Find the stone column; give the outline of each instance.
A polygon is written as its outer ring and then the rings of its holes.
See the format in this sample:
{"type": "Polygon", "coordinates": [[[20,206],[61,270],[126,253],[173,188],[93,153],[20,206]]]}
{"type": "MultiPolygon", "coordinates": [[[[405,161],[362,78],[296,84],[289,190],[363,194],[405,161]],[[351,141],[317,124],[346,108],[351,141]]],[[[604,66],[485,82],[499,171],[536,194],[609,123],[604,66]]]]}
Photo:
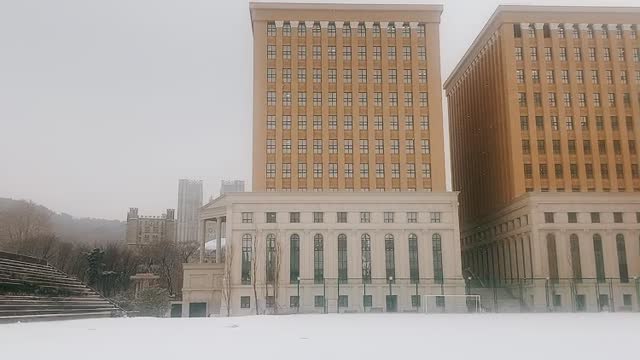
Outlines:
{"type": "Polygon", "coordinates": [[[222,222],[224,218],[225,217],[218,217],[217,220],[218,229],[217,233],[216,246],[216,262],[218,265],[221,261],[221,249],[222,229],[222,222]]]}
{"type": "Polygon", "coordinates": [[[201,220],[200,228],[199,233],[201,245],[200,250],[200,263],[204,263],[205,254],[206,234],[206,220],[201,220]]]}

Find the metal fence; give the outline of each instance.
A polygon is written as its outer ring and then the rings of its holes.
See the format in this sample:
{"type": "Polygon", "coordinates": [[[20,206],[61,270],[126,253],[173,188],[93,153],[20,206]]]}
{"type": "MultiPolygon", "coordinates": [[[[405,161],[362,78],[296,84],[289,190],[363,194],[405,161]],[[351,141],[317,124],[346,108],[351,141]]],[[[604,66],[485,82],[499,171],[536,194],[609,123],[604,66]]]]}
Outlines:
{"type": "Polygon", "coordinates": [[[297,279],[275,287],[271,284],[263,287],[260,293],[266,295],[257,302],[268,313],[338,313],[361,312],[420,312],[429,313],[494,312],[597,312],[640,311],[640,278],[627,279],[614,278],[550,279],[541,278],[529,279],[511,279],[496,281],[491,279],[433,278],[392,278],[372,278],[366,281],[361,278],[349,278],[297,279]]]}
{"type": "Polygon", "coordinates": [[[491,279],[467,279],[467,293],[476,293],[482,296],[484,311],[499,312],[593,312],[640,311],[640,279],[636,278],[625,279],[617,278],[583,278],[579,279],[567,278],[530,278],[528,279],[508,279],[499,281],[491,279]]]}

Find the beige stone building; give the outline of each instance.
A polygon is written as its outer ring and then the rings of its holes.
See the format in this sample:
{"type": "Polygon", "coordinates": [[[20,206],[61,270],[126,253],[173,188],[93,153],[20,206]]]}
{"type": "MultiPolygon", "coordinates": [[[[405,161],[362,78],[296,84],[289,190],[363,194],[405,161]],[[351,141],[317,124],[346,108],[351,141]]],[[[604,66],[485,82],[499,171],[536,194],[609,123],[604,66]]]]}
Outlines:
{"type": "Polygon", "coordinates": [[[204,250],[199,264],[185,264],[182,316],[235,315],[262,313],[387,311],[467,311],[467,305],[461,271],[457,193],[445,192],[444,154],[439,53],[439,24],[442,7],[433,5],[371,5],[254,3],[250,5],[254,39],[253,193],[227,193],[201,208],[201,234],[212,223],[219,228],[214,259],[204,250]]]}
{"type": "Polygon", "coordinates": [[[212,263],[185,264],[183,296],[183,316],[206,310],[206,315],[226,313],[228,295],[230,315],[251,314],[262,313],[398,311],[443,311],[466,311],[465,299],[449,296],[465,294],[464,282],[461,277],[460,248],[456,193],[324,193],[320,192],[294,193],[249,192],[245,193],[228,193],[202,208],[202,226],[214,221],[225,228],[225,256],[212,263]]]}
{"type": "Polygon", "coordinates": [[[639,251],[640,182],[637,151],[640,134],[640,8],[499,6],[444,85],[449,107],[453,189],[461,192],[460,203],[464,267],[481,279],[502,284],[524,279],[535,282],[540,292],[524,299],[527,306],[570,306],[581,310],[594,308],[638,306],[638,282],[633,279],[640,274],[639,251]],[[579,288],[588,282],[590,291],[579,288]],[[554,290],[563,283],[562,294],[554,290]]]}
{"type": "Polygon", "coordinates": [[[139,215],[137,208],[130,208],[127,215],[126,238],[127,244],[130,246],[144,245],[154,241],[175,241],[176,238],[175,209],[167,209],[166,213],[159,216],[145,216],[139,215]]]}
{"type": "Polygon", "coordinates": [[[445,191],[445,183],[439,39],[439,25],[442,5],[377,5],[252,3],[250,7],[254,41],[253,191],[445,191]]]}

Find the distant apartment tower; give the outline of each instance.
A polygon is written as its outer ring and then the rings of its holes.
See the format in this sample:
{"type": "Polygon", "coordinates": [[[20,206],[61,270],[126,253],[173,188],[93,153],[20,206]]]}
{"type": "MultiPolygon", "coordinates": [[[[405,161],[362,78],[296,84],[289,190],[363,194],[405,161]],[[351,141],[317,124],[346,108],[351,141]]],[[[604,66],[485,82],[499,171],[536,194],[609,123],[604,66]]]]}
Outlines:
{"type": "Polygon", "coordinates": [[[254,40],[253,191],[446,191],[445,184],[441,80],[440,75],[439,24],[442,7],[435,5],[385,5],[252,3],[252,17],[254,40]]]}
{"type": "Polygon", "coordinates": [[[197,241],[198,237],[198,230],[199,210],[203,203],[203,184],[202,180],[179,179],[177,219],[177,235],[176,237],[178,242],[197,241]]]}
{"type": "MultiPolygon", "coordinates": [[[[640,274],[640,262],[637,257],[640,232],[640,182],[638,150],[640,135],[640,42],[639,38],[640,8],[582,7],[499,6],[444,85],[449,107],[453,191],[460,191],[463,266],[481,278],[496,282],[537,278],[557,283],[561,278],[576,281],[610,278],[625,285],[631,274],[640,274]]],[[[553,303],[569,305],[571,299],[579,309],[585,299],[602,304],[626,304],[634,290],[621,286],[612,293],[603,291],[598,298],[587,289],[558,289],[553,303]]],[[[542,295],[535,303],[545,303],[542,295]]]]}
{"type": "Polygon", "coordinates": [[[126,240],[129,246],[145,245],[157,241],[175,241],[175,209],[167,209],[165,214],[158,216],[141,216],[138,212],[138,208],[130,208],[127,217],[126,240]]]}
{"type": "Polygon", "coordinates": [[[221,182],[220,195],[231,192],[244,192],[245,190],[245,182],[242,180],[222,180],[221,182]]]}

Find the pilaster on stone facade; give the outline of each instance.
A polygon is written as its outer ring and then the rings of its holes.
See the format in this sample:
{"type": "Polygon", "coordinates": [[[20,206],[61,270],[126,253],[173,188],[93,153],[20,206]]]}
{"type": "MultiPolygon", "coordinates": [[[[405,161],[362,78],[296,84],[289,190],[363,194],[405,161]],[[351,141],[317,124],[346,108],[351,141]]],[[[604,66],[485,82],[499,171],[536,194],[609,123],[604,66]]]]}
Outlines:
{"type": "Polygon", "coordinates": [[[368,21],[364,23],[366,28],[368,29],[373,28],[373,22],[369,21],[368,21]]]}
{"type": "Polygon", "coordinates": [[[291,27],[293,28],[298,27],[299,21],[295,20],[290,20],[292,21],[289,21],[291,27]]]}
{"type": "Polygon", "coordinates": [[[544,27],[544,23],[540,23],[538,22],[534,24],[535,29],[538,30],[542,30],[544,27]]]}
{"type": "Polygon", "coordinates": [[[528,30],[530,27],[530,23],[520,23],[520,26],[522,30],[528,30]]]}
{"type": "Polygon", "coordinates": [[[409,22],[409,24],[410,28],[415,29],[417,29],[419,26],[419,22],[409,22]]]}
{"type": "Polygon", "coordinates": [[[559,25],[558,23],[548,23],[550,31],[551,30],[557,30],[559,25]]]}
{"type": "Polygon", "coordinates": [[[320,22],[320,27],[323,28],[327,28],[329,23],[329,21],[320,21],[319,24],[320,22]]]}
{"type": "Polygon", "coordinates": [[[622,30],[625,31],[631,31],[632,29],[632,25],[630,24],[622,24],[621,27],[622,30]]]}
{"type": "Polygon", "coordinates": [[[335,21],[334,23],[336,28],[338,29],[342,29],[344,24],[344,21],[335,21]]]}
{"type": "Polygon", "coordinates": [[[583,23],[579,23],[581,24],[576,24],[578,25],[578,29],[582,31],[587,31],[589,28],[589,24],[583,23]]]}
{"type": "Polygon", "coordinates": [[[381,25],[379,26],[383,29],[386,29],[388,27],[389,23],[390,22],[382,21],[378,23],[381,25]]]}
{"type": "Polygon", "coordinates": [[[314,21],[304,21],[305,26],[308,28],[312,28],[314,24],[314,21]]]}
{"type": "Polygon", "coordinates": [[[350,21],[349,24],[350,22],[350,27],[353,29],[357,29],[357,28],[359,24],[359,22],[357,21],[350,21]]]}
{"type": "Polygon", "coordinates": [[[284,23],[285,22],[281,20],[277,20],[276,19],[275,24],[277,28],[282,28],[284,23]]]}

